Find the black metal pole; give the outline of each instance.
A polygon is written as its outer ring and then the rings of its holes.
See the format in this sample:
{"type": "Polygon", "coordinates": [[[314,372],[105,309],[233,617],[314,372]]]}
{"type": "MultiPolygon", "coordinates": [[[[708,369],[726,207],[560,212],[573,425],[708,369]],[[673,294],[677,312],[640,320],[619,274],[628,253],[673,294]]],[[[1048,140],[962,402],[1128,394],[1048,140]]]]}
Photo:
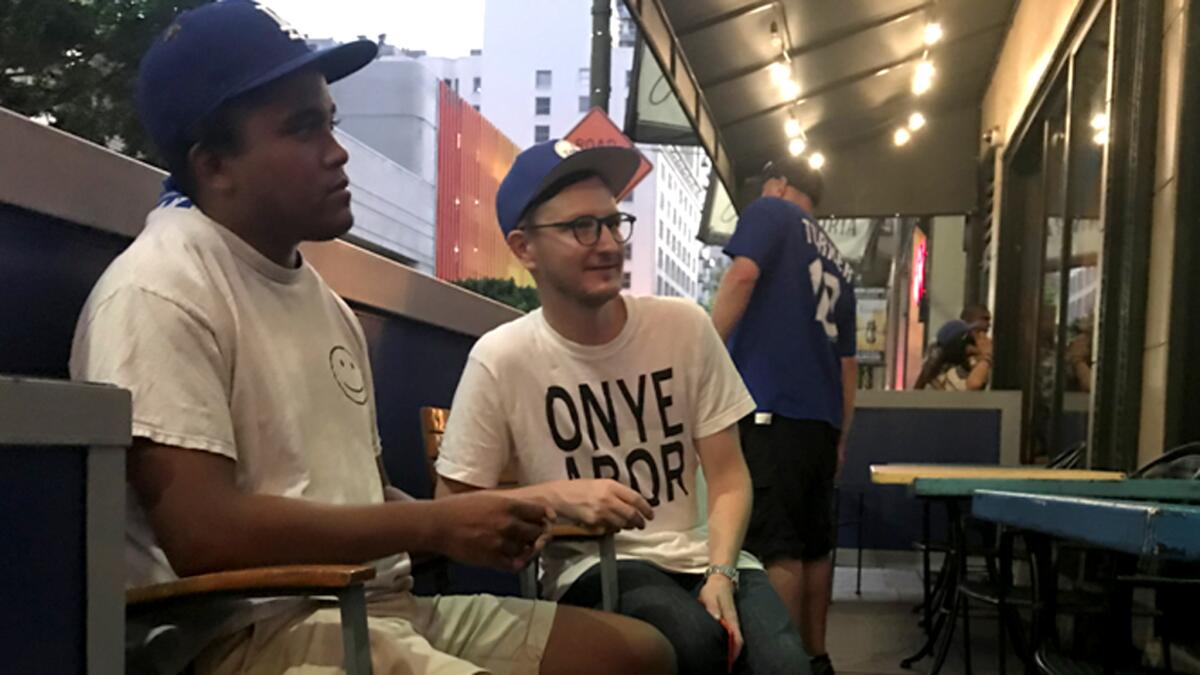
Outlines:
{"type": "Polygon", "coordinates": [[[610,0],[593,0],[592,13],[593,22],[590,76],[590,107],[599,107],[607,113],[609,109],[611,70],[611,37],[610,26],[612,13],[610,0]]]}

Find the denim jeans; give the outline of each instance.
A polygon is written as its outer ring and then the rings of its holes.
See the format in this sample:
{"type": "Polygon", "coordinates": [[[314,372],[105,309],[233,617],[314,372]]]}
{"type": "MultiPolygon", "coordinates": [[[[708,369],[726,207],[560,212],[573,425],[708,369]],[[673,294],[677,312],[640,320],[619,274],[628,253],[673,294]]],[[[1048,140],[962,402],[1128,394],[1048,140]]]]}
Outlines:
{"type": "MultiPolygon", "coordinates": [[[[674,646],[680,675],[718,675],[727,673],[728,638],[722,626],[710,616],[697,597],[704,583],[702,575],[670,573],[643,561],[618,561],[619,613],[645,621],[658,629],[674,646]]],[[[732,672],[738,675],[806,675],[810,674],[809,657],[804,651],[798,630],[791,622],[785,606],[772,587],[764,571],[742,569],[735,601],[745,644],[732,672]]],[[[591,568],[572,584],[560,600],[563,604],[599,608],[602,601],[599,565],[591,568]]]]}

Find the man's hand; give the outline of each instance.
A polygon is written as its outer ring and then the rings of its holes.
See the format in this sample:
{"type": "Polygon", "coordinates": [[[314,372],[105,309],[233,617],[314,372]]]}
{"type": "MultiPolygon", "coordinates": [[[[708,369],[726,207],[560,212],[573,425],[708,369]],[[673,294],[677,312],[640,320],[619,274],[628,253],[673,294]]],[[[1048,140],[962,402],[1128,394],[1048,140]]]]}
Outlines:
{"type": "Polygon", "coordinates": [[[731,662],[737,659],[743,647],[744,643],[734,599],[734,586],[730,579],[720,574],[713,574],[708,577],[699,595],[699,600],[714,619],[722,623],[732,635],[734,644],[733,653],[729,655],[731,662]]]}
{"type": "Polygon", "coordinates": [[[522,569],[545,545],[550,523],[554,520],[555,515],[552,509],[532,502],[519,500],[493,492],[478,492],[449,496],[430,503],[436,506],[434,528],[440,535],[441,553],[460,561],[514,571],[522,569]]]}
{"type": "Polygon", "coordinates": [[[974,339],[975,341],[973,346],[968,348],[968,353],[977,356],[982,359],[992,358],[993,352],[993,343],[990,337],[981,332],[975,334],[974,339]]]}
{"type": "Polygon", "coordinates": [[[563,516],[588,526],[601,526],[613,529],[643,529],[647,521],[653,519],[653,509],[643,497],[631,488],[611,479],[583,479],[556,482],[554,487],[558,503],[563,516]]]}

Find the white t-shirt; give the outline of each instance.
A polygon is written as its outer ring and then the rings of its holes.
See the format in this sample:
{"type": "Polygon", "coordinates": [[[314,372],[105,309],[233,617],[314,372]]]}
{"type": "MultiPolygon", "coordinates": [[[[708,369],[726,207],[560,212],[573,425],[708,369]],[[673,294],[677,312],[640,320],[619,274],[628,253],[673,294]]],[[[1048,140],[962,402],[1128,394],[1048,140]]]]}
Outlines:
{"type": "MultiPolygon", "coordinates": [[[[645,530],[623,530],[615,538],[618,557],[643,559],[672,572],[701,573],[709,564],[707,540],[697,498],[698,455],[693,441],[721,432],[756,408],[708,316],[693,302],[675,299],[622,296],[629,316],[617,338],[599,347],[572,343],[553,330],[539,310],[487,333],[474,346],[458,387],[437,463],[439,475],[484,489],[496,486],[502,471],[511,464],[522,485],[571,478],[613,478],[641,493],[656,511],[645,530]]],[[[556,598],[598,559],[595,543],[555,544],[542,555],[546,595],[556,598]]],[[[744,553],[739,565],[759,566],[753,558],[744,553]]]]}
{"type": "MultiPolygon", "coordinates": [[[[294,270],[278,266],[183,199],[168,200],[149,214],[144,232],[109,266],[90,295],[78,323],[70,363],[72,378],[114,384],[132,391],[133,435],[164,444],[217,454],[235,460],[237,484],[244,492],[312,500],[332,504],[364,504],[384,501],[376,457],[380,449],[366,339],[354,314],[306,261],[294,270]]],[[[131,490],[127,526],[127,586],[137,586],[177,578],[131,490]]],[[[411,587],[406,554],[379,561],[378,587],[411,587]]]]}

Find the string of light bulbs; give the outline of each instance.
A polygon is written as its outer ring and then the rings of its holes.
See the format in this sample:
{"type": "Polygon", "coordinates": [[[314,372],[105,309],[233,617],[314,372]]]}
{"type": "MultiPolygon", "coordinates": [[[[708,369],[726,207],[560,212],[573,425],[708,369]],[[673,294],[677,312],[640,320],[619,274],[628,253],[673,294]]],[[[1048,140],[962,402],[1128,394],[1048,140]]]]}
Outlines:
{"type": "MultiPolygon", "coordinates": [[[[771,44],[779,53],[779,58],[768,67],[771,80],[779,89],[783,99],[794,101],[799,98],[801,90],[793,75],[793,66],[787,39],[781,30],[778,22],[773,20],[770,25],[771,44]]],[[[825,166],[826,159],[823,153],[816,151],[808,152],[810,148],[806,132],[792,107],[784,124],[784,131],[788,141],[788,152],[795,157],[801,157],[808,151],[807,159],[811,168],[818,170],[825,166]]]]}
{"type": "MultiPolygon", "coordinates": [[[[913,96],[919,98],[931,89],[937,72],[933,62],[930,57],[930,49],[941,40],[944,34],[940,23],[930,20],[924,27],[922,37],[925,48],[921,58],[916,65],[911,86],[913,96]]],[[[896,128],[893,134],[893,141],[896,146],[903,146],[910,142],[914,134],[923,129],[927,123],[925,116],[919,110],[915,110],[908,117],[905,124],[896,128]]]]}

